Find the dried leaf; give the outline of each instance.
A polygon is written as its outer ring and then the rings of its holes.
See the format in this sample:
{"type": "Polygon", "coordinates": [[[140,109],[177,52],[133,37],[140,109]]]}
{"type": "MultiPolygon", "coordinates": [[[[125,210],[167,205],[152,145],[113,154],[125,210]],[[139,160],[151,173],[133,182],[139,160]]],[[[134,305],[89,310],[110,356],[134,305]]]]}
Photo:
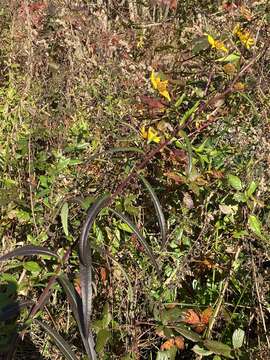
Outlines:
{"type": "Polygon", "coordinates": [[[160,349],[163,350],[168,350],[172,347],[174,346],[174,342],[175,342],[173,338],[171,339],[170,339],[166,341],[161,345],[160,349]]]}
{"type": "Polygon", "coordinates": [[[213,313],[213,309],[210,307],[206,308],[200,315],[200,319],[202,323],[207,325],[208,324],[211,317],[213,313]]]}
{"type": "Polygon", "coordinates": [[[200,318],[198,314],[192,309],[189,309],[183,313],[182,316],[181,321],[187,324],[194,325],[200,323],[200,318]]]}
{"type": "Polygon", "coordinates": [[[174,343],[176,347],[180,350],[184,350],[185,348],[184,338],[182,336],[178,336],[174,338],[174,343]]]}

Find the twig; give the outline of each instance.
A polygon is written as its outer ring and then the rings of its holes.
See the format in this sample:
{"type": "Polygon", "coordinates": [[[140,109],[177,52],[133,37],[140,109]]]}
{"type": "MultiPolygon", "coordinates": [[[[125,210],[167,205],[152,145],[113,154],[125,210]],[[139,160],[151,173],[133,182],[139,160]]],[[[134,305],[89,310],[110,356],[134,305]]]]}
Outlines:
{"type": "Polygon", "coordinates": [[[209,325],[207,332],[206,338],[208,339],[211,338],[211,333],[219,313],[221,308],[222,303],[224,299],[229,283],[234,271],[234,266],[237,261],[241,251],[241,247],[242,246],[238,245],[234,258],[233,262],[232,262],[230,270],[228,275],[224,283],[223,288],[218,299],[214,312],[210,320],[209,325]]]}

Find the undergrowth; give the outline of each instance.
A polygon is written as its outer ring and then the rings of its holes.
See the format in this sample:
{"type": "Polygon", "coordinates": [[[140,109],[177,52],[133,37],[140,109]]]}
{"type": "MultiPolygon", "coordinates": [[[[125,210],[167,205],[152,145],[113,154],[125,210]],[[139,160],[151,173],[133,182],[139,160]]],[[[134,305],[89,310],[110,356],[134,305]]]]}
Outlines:
{"type": "Polygon", "coordinates": [[[270,356],[269,321],[269,163],[269,3],[262,1],[225,2],[191,1],[81,1],[73,2],[49,1],[2,1],[0,11],[1,42],[0,63],[0,203],[1,207],[0,342],[2,358],[26,359],[31,355],[33,359],[158,359],[266,359],[270,356]]]}

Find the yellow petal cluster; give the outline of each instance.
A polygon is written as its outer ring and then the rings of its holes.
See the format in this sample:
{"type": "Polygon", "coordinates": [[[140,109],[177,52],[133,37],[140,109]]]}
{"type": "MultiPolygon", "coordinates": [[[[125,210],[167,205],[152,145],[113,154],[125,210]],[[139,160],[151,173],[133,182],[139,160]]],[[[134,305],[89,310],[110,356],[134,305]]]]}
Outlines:
{"type": "Polygon", "coordinates": [[[157,90],[158,91],[160,95],[164,96],[168,101],[172,101],[171,100],[169,93],[167,89],[168,84],[168,80],[161,80],[160,76],[156,75],[154,71],[152,71],[150,78],[153,88],[157,90]]]}
{"type": "Polygon", "coordinates": [[[216,40],[210,35],[207,36],[208,41],[212,48],[216,48],[216,49],[224,52],[228,52],[228,49],[227,49],[222,41],[216,40]]]}
{"type": "Polygon", "coordinates": [[[237,24],[233,30],[233,34],[238,37],[242,44],[248,49],[256,43],[250,34],[251,33],[247,30],[243,30],[240,26],[240,24],[237,24]]]}
{"type": "Polygon", "coordinates": [[[148,143],[155,142],[155,143],[159,143],[161,139],[158,135],[158,131],[152,127],[149,127],[146,131],[145,126],[142,126],[140,130],[140,131],[142,138],[146,139],[148,143]]]}

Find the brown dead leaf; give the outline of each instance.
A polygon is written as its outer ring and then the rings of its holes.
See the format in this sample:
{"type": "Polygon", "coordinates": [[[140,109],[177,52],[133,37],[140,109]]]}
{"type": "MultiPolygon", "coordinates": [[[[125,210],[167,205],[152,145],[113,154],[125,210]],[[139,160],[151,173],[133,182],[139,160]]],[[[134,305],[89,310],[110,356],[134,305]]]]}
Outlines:
{"type": "Polygon", "coordinates": [[[140,99],[142,103],[147,105],[148,106],[150,110],[155,110],[164,111],[166,106],[166,105],[162,100],[155,98],[147,96],[140,96],[140,99]]]}
{"type": "Polygon", "coordinates": [[[106,268],[102,267],[100,269],[100,273],[101,279],[103,283],[103,285],[105,285],[107,280],[107,272],[106,268]]]}
{"type": "Polygon", "coordinates": [[[184,181],[181,176],[176,174],[177,173],[171,172],[167,172],[163,174],[168,178],[172,180],[177,184],[181,184],[185,182],[184,181]]]}
{"type": "Polygon", "coordinates": [[[174,342],[176,347],[180,350],[184,350],[185,348],[184,338],[181,336],[177,336],[176,338],[175,336],[174,342]]]}
{"type": "Polygon", "coordinates": [[[252,19],[252,14],[251,10],[246,7],[247,6],[242,5],[240,8],[240,12],[241,14],[246,20],[251,21],[252,19]]]}
{"type": "Polygon", "coordinates": [[[187,324],[194,325],[198,325],[196,324],[200,323],[200,318],[198,314],[192,309],[188,309],[183,313],[181,321],[187,324]]]}
{"type": "Polygon", "coordinates": [[[207,308],[200,314],[201,322],[202,323],[207,325],[208,324],[211,317],[213,313],[213,309],[210,307],[207,308]]]}
{"type": "Polygon", "coordinates": [[[177,4],[178,0],[155,0],[155,4],[156,3],[161,6],[167,6],[172,10],[176,10],[177,6],[177,4]]]}
{"type": "Polygon", "coordinates": [[[206,326],[206,325],[201,323],[197,325],[192,329],[197,333],[200,334],[205,330],[206,326]]]}
{"type": "Polygon", "coordinates": [[[175,340],[173,338],[171,339],[170,339],[166,341],[161,345],[160,349],[163,350],[167,350],[171,349],[174,345],[175,344],[175,340]]]}

